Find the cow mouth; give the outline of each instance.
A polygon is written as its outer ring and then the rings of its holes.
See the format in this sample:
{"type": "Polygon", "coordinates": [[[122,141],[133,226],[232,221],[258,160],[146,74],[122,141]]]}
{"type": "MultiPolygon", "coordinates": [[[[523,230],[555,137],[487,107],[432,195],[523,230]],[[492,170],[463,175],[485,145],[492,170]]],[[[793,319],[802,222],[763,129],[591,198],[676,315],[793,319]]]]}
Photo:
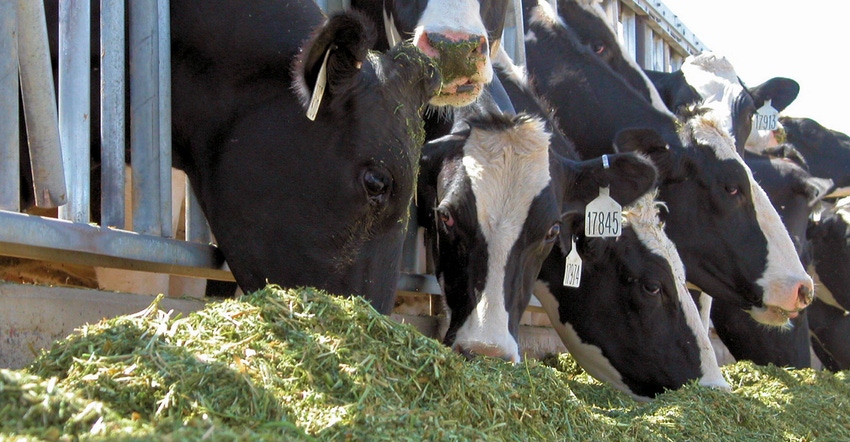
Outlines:
{"type": "Polygon", "coordinates": [[[464,77],[455,79],[448,83],[444,83],[438,92],[430,101],[430,105],[441,106],[464,106],[473,102],[480,94],[485,83],[481,81],[474,81],[468,77],[464,77]]]}
{"type": "Polygon", "coordinates": [[[769,326],[773,326],[783,328],[787,328],[791,326],[790,320],[798,317],[801,311],[789,311],[777,306],[765,306],[763,307],[753,307],[747,311],[750,315],[754,319],[758,322],[769,326]]]}

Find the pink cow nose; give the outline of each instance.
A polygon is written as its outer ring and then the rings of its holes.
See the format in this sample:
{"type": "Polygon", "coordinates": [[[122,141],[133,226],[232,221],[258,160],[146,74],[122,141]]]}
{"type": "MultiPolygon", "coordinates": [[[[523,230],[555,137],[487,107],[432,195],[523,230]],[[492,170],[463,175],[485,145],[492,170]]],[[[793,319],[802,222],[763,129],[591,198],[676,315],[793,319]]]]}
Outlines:
{"type": "Polygon", "coordinates": [[[460,32],[426,32],[421,34],[414,44],[427,55],[438,60],[443,76],[449,80],[461,77],[470,77],[476,74],[478,60],[490,53],[486,37],[467,34],[460,32]]]}
{"type": "Polygon", "coordinates": [[[519,362],[514,356],[498,346],[481,343],[475,343],[466,348],[459,346],[455,346],[454,350],[471,360],[477,356],[483,356],[501,359],[510,362],[515,363],[519,362]]]}

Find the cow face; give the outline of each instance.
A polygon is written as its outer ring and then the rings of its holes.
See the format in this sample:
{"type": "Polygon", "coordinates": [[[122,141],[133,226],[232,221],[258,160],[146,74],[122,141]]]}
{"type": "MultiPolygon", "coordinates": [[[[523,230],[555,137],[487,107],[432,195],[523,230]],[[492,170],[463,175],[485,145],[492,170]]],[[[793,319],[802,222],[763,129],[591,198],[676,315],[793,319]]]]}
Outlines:
{"type": "Polygon", "coordinates": [[[498,47],[504,25],[508,0],[428,0],[424,1],[402,0],[385,0],[383,15],[390,45],[412,36],[414,44],[436,61],[442,75],[443,83],[437,95],[430,100],[431,104],[437,106],[460,106],[469,104],[481,94],[484,85],[492,80],[492,70],[490,54],[498,47]]]}
{"type": "Polygon", "coordinates": [[[692,146],[686,161],[688,172],[686,180],[668,183],[661,187],[660,199],[670,202],[670,212],[661,216],[668,225],[667,232],[676,244],[688,271],[688,280],[713,297],[723,299],[749,311],[756,320],[766,324],[783,325],[811,302],[813,290],[812,282],[800,263],[793,244],[779,217],[762,188],[755,182],[749,169],[736,152],[731,138],[718,121],[707,115],[697,115],[687,121],[682,131],[683,144],[692,146]]]}
{"type": "Polygon", "coordinates": [[[652,103],[653,107],[666,114],[668,110],[658,92],[642,69],[637,64],[632,57],[627,56],[628,52],[621,42],[602,8],[599,0],[559,0],[557,14],[575,33],[579,40],[588,47],[619,75],[633,88],[652,103]]]}
{"type": "Polygon", "coordinates": [[[788,142],[805,157],[809,170],[813,175],[832,179],[838,188],[850,186],[850,137],[843,133],[826,128],[814,120],[807,118],[799,118],[781,117],[780,121],[783,126],[788,142]]]}
{"type": "Polygon", "coordinates": [[[451,319],[445,339],[447,344],[464,353],[489,355],[515,361],[519,360],[517,337],[519,319],[529,301],[533,283],[543,261],[559,236],[561,208],[566,204],[586,204],[599,194],[599,185],[625,179],[612,196],[629,202],[654,183],[654,169],[648,161],[632,154],[612,155],[607,170],[600,160],[576,163],[556,155],[549,150],[549,135],[540,119],[526,116],[512,117],[486,115],[468,119],[469,129],[426,144],[423,155],[418,191],[420,223],[428,229],[436,261],[436,273],[442,284],[451,319]]]}
{"type": "MultiPolygon", "coordinates": [[[[711,307],[711,318],[718,335],[736,360],[750,360],[761,365],[771,364],[800,368],[811,367],[809,335],[809,321],[810,307],[791,320],[788,328],[766,328],[756,322],[738,307],[722,300],[715,300],[711,307]]],[[[805,266],[811,259],[810,248],[806,235],[806,227],[812,211],[831,185],[831,181],[812,177],[798,165],[788,160],[748,153],[744,156],[746,163],[776,209],[796,246],[799,257],[805,266]]],[[[818,297],[822,289],[818,288],[818,297]]]]}
{"type": "Polygon", "coordinates": [[[339,295],[363,295],[380,311],[388,314],[393,305],[404,231],[412,198],[423,134],[421,111],[439,84],[439,76],[430,59],[410,45],[399,46],[385,54],[369,52],[375,32],[358,13],[332,16],[303,47],[301,31],[321,24],[322,14],[311,0],[294,9],[255,5],[255,11],[240,3],[240,16],[246,17],[233,32],[247,37],[220,40],[204,37],[214,35],[215,23],[228,23],[234,12],[203,1],[193,6],[172,2],[172,19],[196,28],[191,32],[175,25],[174,88],[174,143],[232,272],[243,290],[256,290],[269,282],[289,286],[314,286],[339,295]],[[304,105],[312,95],[322,71],[328,78],[314,122],[307,118],[304,105]]]}
{"type": "Polygon", "coordinates": [[[588,238],[583,235],[583,213],[573,214],[565,219],[564,225],[572,225],[577,237],[576,246],[582,261],[581,286],[576,288],[562,286],[566,252],[562,246],[554,251],[543,266],[534,294],[540,300],[566,347],[584,369],[593,376],[612,385],[639,400],[646,400],[668,389],[677,389],[694,378],[704,385],[729,388],[721,374],[705,328],[701,323],[697,309],[686,288],[684,268],[673,244],[666,236],[660,224],[652,194],[647,194],[625,210],[627,222],[620,238],[588,238]]]}
{"type": "Polygon", "coordinates": [[[817,296],[819,300],[845,311],[850,310],[850,200],[845,198],[841,200],[831,209],[825,212],[817,222],[812,222],[808,229],[808,235],[812,243],[814,268],[818,284],[817,296]]]}

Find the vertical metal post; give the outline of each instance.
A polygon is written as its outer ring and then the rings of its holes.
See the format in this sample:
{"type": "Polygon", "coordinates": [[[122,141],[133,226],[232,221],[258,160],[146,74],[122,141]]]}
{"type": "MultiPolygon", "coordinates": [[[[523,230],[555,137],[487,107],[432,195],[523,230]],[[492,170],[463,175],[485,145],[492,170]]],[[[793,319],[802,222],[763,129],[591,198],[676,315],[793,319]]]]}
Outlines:
{"type": "Polygon", "coordinates": [[[20,166],[19,133],[18,78],[17,53],[17,0],[0,0],[0,210],[20,211],[20,166]]]}
{"type": "Polygon", "coordinates": [[[22,96],[34,185],[35,200],[38,207],[56,207],[67,202],[67,195],[59,133],[55,90],[49,50],[44,7],[43,1],[18,0],[18,58],[22,96]]]}
{"type": "Polygon", "coordinates": [[[186,212],[185,216],[186,220],[186,241],[208,244],[212,241],[210,230],[205,217],[198,201],[188,180],[186,182],[186,212]]]}
{"type": "Polygon", "coordinates": [[[133,227],[136,232],[160,236],[162,229],[161,220],[159,212],[161,196],[160,185],[160,163],[158,143],[160,139],[158,83],[159,75],[159,45],[157,19],[157,0],[134,0],[129,2],[130,92],[130,113],[131,163],[133,170],[133,227]]]}
{"type": "Polygon", "coordinates": [[[100,102],[101,110],[101,225],[125,229],[125,151],[126,146],[125,127],[126,108],[125,99],[125,7],[124,0],[101,0],[101,32],[100,77],[101,93],[100,102]]]}
{"type": "Polygon", "coordinates": [[[91,8],[89,0],[66,0],[59,3],[59,126],[61,144],[63,149],[63,161],[68,190],[68,202],[59,208],[59,218],[87,224],[90,219],[90,152],[91,76],[91,8]]]}
{"type": "Polygon", "coordinates": [[[172,206],[171,197],[172,193],[171,168],[172,164],[171,157],[171,96],[170,23],[169,0],[157,0],[158,38],[158,51],[159,75],[158,79],[159,91],[159,138],[158,142],[160,166],[160,211],[161,237],[173,237],[172,206]]]}

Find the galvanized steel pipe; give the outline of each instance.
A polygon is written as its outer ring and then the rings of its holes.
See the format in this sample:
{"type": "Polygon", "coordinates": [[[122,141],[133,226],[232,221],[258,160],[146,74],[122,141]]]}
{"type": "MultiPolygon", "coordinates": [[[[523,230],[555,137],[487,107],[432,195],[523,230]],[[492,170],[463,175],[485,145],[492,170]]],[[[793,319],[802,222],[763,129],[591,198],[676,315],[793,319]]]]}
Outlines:
{"type": "Polygon", "coordinates": [[[58,125],[55,89],[49,51],[44,6],[41,1],[19,0],[17,4],[18,10],[18,55],[22,96],[34,185],[35,201],[38,207],[56,207],[67,202],[67,196],[58,125]]]}
{"type": "Polygon", "coordinates": [[[85,224],[90,221],[90,156],[91,134],[90,126],[91,104],[91,22],[91,8],[89,0],[64,0],[59,3],[59,130],[61,143],[63,150],[63,161],[68,192],[68,202],[59,208],[59,218],[85,224]]]}
{"type": "Polygon", "coordinates": [[[125,0],[101,0],[101,27],[100,80],[101,94],[100,98],[101,112],[101,225],[125,229],[125,150],[126,146],[125,127],[126,113],[125,90],[125,0]]]}
{"type": "Polygon", "coordinates": [[[172,180],[171,139],[172,135],[171,116],[171,77],[170,48],[171,42],[169,0],[157,0],[158,54],[159,73],[158,82],[159,114],[159,136],[160,190],[160,212],[161,236],[170,238],[174,236],[172,217],[172,180]]]}
{"type": "Polygon", "coordinates": [[[129,3],[130,91],[130,112],[131,162],[133,170],[133,228],[136,232],[159,236],[162,231],[160,212],[161,204],[161,179],[159,143],[160,139],[159,116],[159,45],[157,19],[157,0],[134,0],[129,3]]]}
{"type": "Polygon", "coordinates": [[[19,133],[18,80],[17,51],[17,0],[0,0],[0,210],[20,211],[20,166],[19,133]]]}

